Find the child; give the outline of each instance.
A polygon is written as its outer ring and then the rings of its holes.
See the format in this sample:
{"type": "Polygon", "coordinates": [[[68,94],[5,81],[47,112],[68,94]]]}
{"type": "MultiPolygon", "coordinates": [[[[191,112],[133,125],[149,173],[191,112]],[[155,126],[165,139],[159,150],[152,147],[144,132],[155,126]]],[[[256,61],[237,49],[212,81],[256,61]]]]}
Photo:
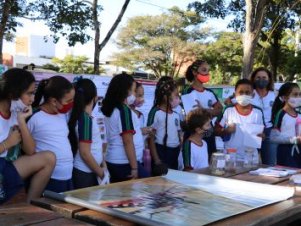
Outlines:
{"type": "Polygon", "coordinates": [[[204,135],[205,135],[212,129],[211,122],[211,117],[210,113],[206,110],[202,109],[194,109],[187,115],[186,120],[183,126],[184,131],[189,134],[187,139],[185,139],[182,148],[183,161],[184,165],[184,170],[186,171],[208,167],[208,150],[206,141],[203,140],[204,135]]]}
{"type": "Polygon", "coordinates": [[[274,122],[274,127],[271,132],[271,141],[279,144],[277,151],[277,164],[285,166],[296,167],[301,168],[301,156],[300,152],[301,134],[296,128],[297,124],[297,121],[301,120],[301,116],[296,112],[296,108],[301,106],[301,92],[299,87],[296,83],[288,82],[280,87],[278,95],[274,103],[272,110],[272,118],[274,122]]]}
{"type": "MultiPolygon", "coordinates": [[[[255,124],[264,126],[263,114],[261,109],[251,104],[253,96],[253,86],[250,80],[246,79],[241,79],[236,83],[235,88],[235,97],[237,101],[237,104],[230,106],[226,107],[223,113],[217,120],[215,127],[215,131],[217,135],[224,136],[230,136],[229,140],[225,142],[225,148],[235,148],[237,151],[237,162],[243,162],[245,158],[245,145],[243,141],[243,136],[241,128],[249,129],[247,128],[255,124]]],[[[259,159],[258,158],[258,152],[256,149],[254,152],[255,158],[259,159]]],[[[263,131],[256,135],[263,137],[263,131]]]]}
{"type": "MultiPolygon", "coordinates": [[[[188,68],[186,72],[185,76],[188,81],[192,83],[191,86],[186,87],[183,91],[182,96],[187,95],[194,94],[194,98],[189,101],[195,104],[195,106],[206,109],[209,111],[212,117],[215,117],[221,114],[222,106],[217,97],[213,91],[209,89],[204,87],[205,83],[209,82],[210,78],[209,70],[209,66],[207,62],[203,60],[197,60],[191,64],[188,68]]],[[[212,153],[216,150],[215,137],[212,133],[210,137],[204,138],[208,145],[208,152],[210,157],[212,153]]],[[[190,112],[186,112],[187,115],[190,112]]]]}
{"type": "Polygon", "coordinates": [[[111,182],[118,182],[132,179],[141,178],[149,176],[142,166],[142,156],[144,147],[144,143],[139,120],[136,114],[131,109],[129,106],[134,103],[135,99],[134,92],[135,94],[136,84],[134,80],[130,75],[124,74],[120,74],[115,76],[114,76],[110,83],[106,94],[103,103],[101,110],[105,116],[105,123],[107,131],[107,140],[108,144],[107,148],[106,159],[111,178],[111,182]]]}
{"type": "Polygon", "coordinates": [[[1,81],[0,96],[0,178],[0,204],[4,203],[12,197],[23,187],[25,179],[31,177],[31,182],[29,186],[27,199],[28,203],[32,199],[40,197],[49,179],[55,164],[55,157],[51,152],[47,151],[40,153],[35,153],[35,144],[29,132],[26,124],[26,120],[32,113],[31,105],[34,99],[35,79],[31,73],[22,69],[14,68],[7,71],[3,74],[3,80],[1,81]],[[21,158],[18,153],[10,155],[13,150],[14,152],[13,146],[21,144],[24,154],[21,158]],[[8,158],[9,155],[14,157],[12,158],[8,158]]]}
{"type": "Polygon", "coordinates": [[[95,85],[90,79],[79,79],[75,85],[75,94],[73,107],[68,125],[69,127],[69,138],[74,156],[75,154],[73,173],[72,180],[73,178],[73,184],[75,189],[83,188],[98,185],[97,177],[103,179],[105,170],[100,166],[103,162],[103,156],[102,143],[99,128],[97,124],[96,118],[91,116],[93,109],[96,105],[98,97],[97,96],[97,90],[95,85]]]}
{"type": "Polygon", "coordinates": [[[154,165],[158,165],[162,162],[172,169],[178,169],[178,158],[180,150],[180,116],[172,110],[180,104],[180,99],[178,93],[177,86],[173,80],[168,80],[160,83],[155,93],[155,101],[154,105],[150,111],[148,118],[147,126],[151,126],[156,130],[155,137],[149,137],[149,147],[151,152],[153,163],[154,165]]]}
{"type": "Polygon", "coordinates": [[[38,152],[46,150],[52,151],[56,156],[56,165],[46,189],[55,192],[64,192],[73,189],[72,182],[73,156],[70,143],[68,139],[69,129],[68,129],[66,113],[70,111],[73,105],[73,100],[75,91],[71,83],[65,78],[61,76],[54,76],[49,79],[42,80],[39,85],[37,90],[33,107],[38,107],[27,123],[30,131],[36,143],[36,147],[38,152]],[[44,99],[41,105],[40,104],[42,98],[44,99]]]}

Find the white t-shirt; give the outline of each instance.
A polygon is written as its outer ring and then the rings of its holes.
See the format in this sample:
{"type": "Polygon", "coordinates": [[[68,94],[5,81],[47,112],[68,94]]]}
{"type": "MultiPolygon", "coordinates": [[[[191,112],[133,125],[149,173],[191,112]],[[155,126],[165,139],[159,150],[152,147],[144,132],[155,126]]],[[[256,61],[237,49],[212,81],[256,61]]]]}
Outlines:
{"type": "Polygon", "coordinates": [[[253,105],[254,105],[262,109],[264,116],[264,117],[266,128],[270,128],[273,125],[271,121],[272,111],[272,107],[275,100],[275,94],[273,91],[269,91],[267,95],[263,97],[259,96],[255,89],[255,94],[252,101],[253,105]]]}
{"type": "Polygon", "coordinates": [[[109,117],[105,117],[105,123],[107,134],[107,141],[108,143],[106,155],[106,161],[111,163],[118,164],[128,164],[129,162],[124,147],[122,136],[123,133],[133,133],[133,141],[135,149],[137,161],[142,162],[142,158],[144,146],[144,141],[140,125],[139,119],[135,112],[134,112],[126,105],[124,104],[114,109],[112,115],[109,117]]]}
{"type": "MultiPolygon", "coordinates": [[[[97,126],[97,121],[96,117],[92,117],[88,115],[88,114],[84,112],[80,117],[76,128],[77,135],[79,142],[91,143],[91,153],[98,165],[102,164],[103,158],[102,142],[98,124],[97,126]]],[[[85,162],[82,158],[78,150],[77,152],[74,159],[74,166],[75,168],[85,172],[89,173],[93,172],[85,162]]]]}
{"type": "Polygon", "coordinates": [[[36,148],[37,152],[42,151],[52,151],[56,156],[56,165],[52,174],[51,178],[59,180],[68,180],[72,178],[73,160],[73,156],[70,143],[68,137],[69,131],[67,123],[65,114],[49,114],[41,110],[38,110],[31,116],[27,124],[29,129],[36,144],[36,148]]]}
{"type": "MultiPolygon", "coordinates": [[[[153,107],[150,112],[148,116],[148,119],[147,126],[152,126],[155,130],[156,128],[155,141],[157,144],[164,145],[164,137],[166,133],[166,127],[165,129],[166,121],[166,112],[156,107],[153,107]]],[[[174,148],[179,146],[180,145],[179,132],[181,130],[180,125],[180,115],[175,112],[171,112],[173,113],[168,113],[167,130],[167,147],[169,147],[174,148]]]]}
{"type": "Polygon", "coordinates": [[[296,125],[297,119],[301,117],[301,115],[295,116],[293,116],[287,113],[285,110],[282,109],[276,114],[274,128],[279,130],[281,134],[281,136],[286,137],[294,137],[297,135],[296,130],[296,125]]]}
{"type": "Polygon", "coordinates": [[[183,160],[184,168],[189,169],[198,169],[205,168],[209,166],[208,159],[208,150],[206,141],[202,140],[202,146],[200,146],[194,143],[187,139],[183,144],[182,151],[182,156],[183,160]]]}
{"type": "Polygon", "coordinates": [[[228,125],[232,124],[236,124],[236,131],[230,135],[230,139],[231,140],[223,142],[225,143],[225,148],[235,148],[237,151],[237,159],[240,160],[244,160],[245,150],[245,148],[243,144],[243,138],[241,132],[242,131],[238,128],[243,125],[244,125],[245,129],[249,127],[247,126],[253,124],[264,125],[264,123],[263,114],[261,109],[255,106],[254,105],[251,111],[248,115],[244,115],[238,112],[238,111],[235,104],[234,106],[229,106],[225,109],[223,113],[219,119],[218,118],[216,123],[218,123],[221,127],[225,128],[228,125]]]}
{"type": "MultiPolygon", "coordinates": [[[[9,118],[5,118],[0,112],[0,142],[2,142],[6,139],[7,139],[11,128],[15,123],[16,120],[15,119],[11,113],[11,116],[9,118]]],[[[0,154],[0,157],[6,157],[7,153],[7,150],[6,150],[0,154]]]]}
{"type": "MultiPolygon", "coordinates": [[[[207,109],[211,109],[215,106],[214,105],[218,103],[219,101],[216,95],[211,89],[205,88],[202,91],[198,90],[191,86],[187,86],[189,87],[184,88],[182,95],[183,96],[187,94],[195,93],[194,94],[194,95],[200,103],[203,108],[207,109]]],[[[187,115],[190,112],[186,112],[187,115]]],[[[194,101],[196,100],[192,100],[190,101],[194,101]]]]}

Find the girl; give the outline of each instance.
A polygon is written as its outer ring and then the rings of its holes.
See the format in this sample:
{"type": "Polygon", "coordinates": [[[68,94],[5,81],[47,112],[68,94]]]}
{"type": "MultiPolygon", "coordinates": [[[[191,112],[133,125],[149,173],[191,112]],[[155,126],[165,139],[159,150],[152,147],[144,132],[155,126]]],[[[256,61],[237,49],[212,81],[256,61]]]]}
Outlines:
{"type": "Polygon", "coordinates": [[[46,189],[56,192],[63,192],[73,189],[72,183],[73,155],[68,137],[69,131],[67,123],[66,115],[73,106],[73,100],[75,91],[71,83],[65,78],[61,76],[54,76],[49,79],[42,80],[39,85],[36,94],[33,106],[38,108],[31,117],[28,122],[29,129],[36,143],[36,147],[38,152],[45,150],[51,150],[56,156],[57,161],[56,165],[46,189]],[[40,104],[43,97],[43,102],[40,104]]]}
{"type": "Polygon", "coordinates": [[[203,140],[204,135],[211,129],[211,117],[210,113],[206,110],[202,109],[195,109],[190,112],[187,116],[186,120],[183,126],[184,131],[188,134],[188,138],[184,140],[183,147],[182,145],[182,150],[184,169],[186,171],[208,167],[208,150],[206,141],[203,140]]]}
{"type": "Polygon", "coordinates": [[[131,109],[129,106],[134,103],[135,99],[134,93],[136,88],[136,84],[131,76],[126,74],[119,74],[112,79],[109,85],[107,92],[103,101],[102,111],[105,116],[105,123],[107,131],[107,141],[108,143],[106,157],[107,164],[111,177],[111,182],[116,182],[145,177],[149,176],[148,175],[143,168],[142,164],[142,157],[144,146],[143,138],[138,117],[131,109]]]}
{"type": "MultiPolygon", "coordinates": [[[[203,60],[197,60],[191,64],[188,68],[185,75],[186,79],[192,84],[183,90],[182,96],[186,95],[190,95],[190,97],[194,99],[189,100],[190,102],[195,103],[195,105],[201,108],[207,109],[210,113],[213,118],[221,114],[222,110],[222,106],[217,97],[213,91],[209,89],[204,87],[205,83],[209,82],[210,78],[209,70],[209,66],[207,62],[203,60]]],[[[205,139],[208,145],[209,158],[211,156],[212,152],[214,152],[216,148],[215,140],[215,136],[212,134],[211,136],[205,139]]],[[[187,115],[190,112],[186,112],[187,115]]]]}
{"type": "Polygon", "coordinates": [[[97,178],[98,177],[102,179],[104,176],[104,169],[100,166],[103,162],[103,158],[102,143],[98,125],[97,124],[96,118],[91,116],[93,109],[96,105],[98,97],[97,96],[97,90],[95,85],[90,79],[79,79],[75,85],[75,100],[68,125],[69,125],[69,138],[74,156],[75,154],[73,173],[73,184],[75,189],[83,188],[98,185],[97,178]]]}
{"type": "Polygon", "coordinates": [[[31,177],[31,181],[29,186],[27,199],[28,203],[32,199],[40,197],[49,179],[55,164],[55,157],[51,152],[47,151],[40,153],[35,153],[35,144],[26,124],[26,120],[32,113],[31,105],[34,99],[35,79],[31,73],[22,69],[14,68],[7,71],[3,74],[3,80],[1,81],[0,96],[0,181],[0,204],[4,203],[16,194],[23,186],[25,179],[31,177]],[[20,143],[20,142],[25,155],[20,157],[17,155],[10,155],[15,157],[13,158],[6,158],[11,151],[15,151],[11,148],[20,143]],[[11,127],[15,128],[10,131],[11,127]]]}
{"type": "Polygon", "coordinates": [[[272,118],[274,122],[274,127],[271,132],[271,136],[270,137],[271,141],[279,144],[277,150],[277,164],[287,166],[301,168],[301,153],[299,152],[300,148],[301,139],[300,132],[296,130],[297,121],[301,120],[301,116],[296,112],[296,108],[301,106],[301,92],[299,87],[296,83],[288,82],[280,87],[278,95],[274,103],[272,110],[272,118]]]}
{"type": "Polygon", "coordinates": [[[150,111],[148,118],[147,126],[151,126],[156,130],[155,137],[149,137],[149,146],[151,153],[154,165],[159,165],[161,161],[169,167],[169,168],[177,170],[178,168],[178,158],[180,150],[180,116],[172,110],[180,104],[177,87],[173,80],[168,80],[160,83],[156,91],[155,101],[154,105],[150,111]]]}

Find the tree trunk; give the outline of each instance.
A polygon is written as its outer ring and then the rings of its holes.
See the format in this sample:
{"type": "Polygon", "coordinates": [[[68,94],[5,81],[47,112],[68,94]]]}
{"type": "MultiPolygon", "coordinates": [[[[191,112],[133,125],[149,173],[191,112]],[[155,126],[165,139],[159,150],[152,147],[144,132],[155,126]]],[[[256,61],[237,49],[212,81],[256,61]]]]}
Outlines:
{"type": "Polygon", "coordinates": [[[99,74],[99,60],[100,52],[99,48],[100,36],[100,23],[98,20],[98,12],[97,10],[98,0],[93,0],[92,6],[93,14],[93,19],[95,32],[94,47],[94,74],[99,74]]]}
{"type": "MultiPolygon", "coordinates": [[[[123,16],[125,12],[130,1],[131,0],[125,0],[124,5],[123,5],[121,10],[116,20],[109,31],[108,32],[106,36],[97,49],[99,53],[98,52],[98,56],[109,40],[119,24],[120,23],[123,16]]],[[[99,60],[98,63],[99,65],[99,60]]],[[[95,65],[95,62],[94,63],[95,65]]]]}
{"type": "Polygon", "coordinates": [[[264,19],[265,9],[268,3],[268,0],[259,0],[254,2],[253,0],[245,0],[246,2],[246,22],[245,20],[246,30],[244,35],[243,46],[243,62],[242,77],[244,78],[248,78],[250,73],[251,73],[253,67],[255,52],[255,48],[257,44],[260,32],[262,28],[264,19]]]}
{"type": "Polygon", "coordinates": [[[4,63],[3,62],[3,44],[4,34],[8,19],[10,12],[12,1],[13,0],[5,0],[4,4],[3,2],[2,15],[0,25],[0,64],[4,63]]]}

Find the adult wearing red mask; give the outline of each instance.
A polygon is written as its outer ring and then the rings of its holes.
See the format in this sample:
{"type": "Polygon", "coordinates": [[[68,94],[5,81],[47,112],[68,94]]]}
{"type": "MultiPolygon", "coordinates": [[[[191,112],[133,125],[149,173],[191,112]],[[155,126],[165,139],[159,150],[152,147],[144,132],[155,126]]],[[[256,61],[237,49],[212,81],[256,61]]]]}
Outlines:
{"type": "MultiPolygon", "coordinates": [[[[220,102],[214,92],[210,89],[204,87],[204,84],[209,82],[210,78],[209,70],[209,66],[207,62],[203,60],[196,60],[189,66],[186,72],[185,76],[188,82],[192,83],[182,91],[182,96],[187,95],[190,97],[188,101],[190,101],[195,104],[196,107],[207,109],[211,114],[212,118],[213,118],[221,114],[223,108],[220,102]]],[[[209,131],[204,139],[208,145],[208,153],[210,158],[211,154],[216,151],[215,137],[212,128],[209,133],[209,131]]],[[[186,112],[185,111],[186,115],[190,112],[186,112]]],[[[185,98],[185,101],[187,101],[187,98],[185,98]]],[[[183,102],[184,100],[182,97],[183,102]]]]}

